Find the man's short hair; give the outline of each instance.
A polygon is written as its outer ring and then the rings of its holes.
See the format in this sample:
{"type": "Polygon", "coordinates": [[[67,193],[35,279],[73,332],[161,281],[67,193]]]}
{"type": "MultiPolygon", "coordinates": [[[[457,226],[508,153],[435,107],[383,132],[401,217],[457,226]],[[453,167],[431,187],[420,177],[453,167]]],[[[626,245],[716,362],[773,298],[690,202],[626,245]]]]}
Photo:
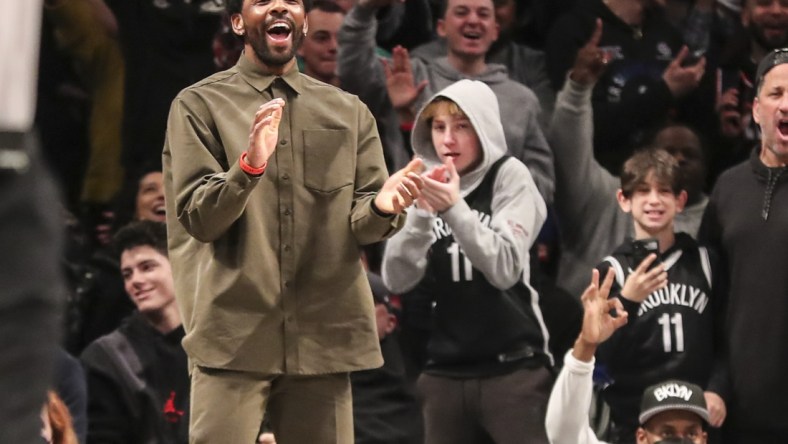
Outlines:
{"type": "Polygon", "coordinates": [[[773,50],[761,59],[758,65],[755,80],[756,78],[756,94],[760,93],[761,88],[765,75],[776,66],[783,64],[788,63],[788,48],[779,48],[773,50]]]}
{"type": "Polygon", "coordinates": [[[650,419],[659,414],[668,411],[687,411],[698,415],[707,425],[709,421],[709,416],[703,390],[702,388],[694,384],[678,380],[669,380],[649,387],[643,393],[639,418],[640,425],[645,425],[650,419]]]}
{"type": "Polygon", "coordinates": [[[675,195],[679,194],[683,188],[678,161],[665,150],[656,148],[646,148],[635,152],[623,165],[620,177],[622,194],[629,199],[639,185],[646,183],[649,174],[653,174],[654,178],[658,183],[669,186],[675,195]]]}
{"type": "MultiPolygon", "coordinates": [[[[244,0],[226,0],[225,7],[226,11],[228,15],[236,14],[237,13],[241,13],[243,6],[244,0]]],[[[312,0],[303,0],[304,7],[306,13],[310,10],[312,6],[312,0]]]]}
{"type": "Polygon", "coordinates": [[[166,225],[162,222],[144,220],[132,222],[122,227],[113,237],[113,246],[118,258],[124,252],[140,246],[149,246],[166,257],[168,257],[166,225]]]}
{"type": "Polygon", "coordinates": [[[226,2],[225,6],[227,14],[230,15],[240,13],[242,9],[244,0],[225,0],[226,2]]]}
{"type": "Polygon", "coordinates": [[[344,9],[340,6],[333,0],[315,0],[312,4],[310,10],[318,10],[327,13],[338,13],[344,15],[346,14],[344,9]]]}

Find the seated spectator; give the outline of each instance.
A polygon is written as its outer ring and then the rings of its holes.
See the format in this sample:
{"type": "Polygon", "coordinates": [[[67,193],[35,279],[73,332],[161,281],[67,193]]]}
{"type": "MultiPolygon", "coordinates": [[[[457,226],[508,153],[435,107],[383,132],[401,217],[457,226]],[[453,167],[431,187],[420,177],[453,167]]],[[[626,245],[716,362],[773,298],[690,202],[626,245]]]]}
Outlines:
{"type": "Polygon", "coordinates": [[[126,317],[130,315],[135,307],[124,290],[116,256],[109,245],[113,234],[119,228],[133,221],[149,220],[164,223],[165,209],[161,168],[148,166],[140,172],[140,176],[130,177],[117,199],[115,210],[104,215],[103,220],[96,227],[85,227],[89,235],[94,237],[93,241],[83,254],[84,258],[69,258],[69,272],[74,290],[69,323],[70,327],[67,337],[68,350],[77,356],[90,342],[116,329],[126,317]]]}
{"type": "MultiPolygon", "coordinates": [[[[561,255],[557,283],[571,294],[578,294],[584,287],[584,270],[592,268],[628,236],[632,236],[633,225],[630,215],[621,211],[614,197],[620,181],[600,165],[593,157],[593,126],[592,92],[594,85],[605,69],[604,58],[598,44],[601,37],[601,23],[598,23],[596,31],[577,55],[575,62],[558,97],[549,134],[550,143],[555,153],[556,179],[556,201],[555,206],[561,237],[561,255]]],[[[688,197],[684,211],[676,216],[676,231],[696,236],[708,198],[703,192],[705,168],[703,151],[699,137],[689,127],[672,124],[657,132],[650,142],[652,146],[666,149],[678,159],[688,197]]]]}
{"type": "MultiPolygon", "coordinates": [[[[594,357],[597,347],[610,337],[616,330],[627,324],[628,316],[619,299],[608,297],[615,273],[610,271],[600,287],[598,270],[594,270],[592,282],[581,297],[585,311],[582,329],[573,349],[566,354],[563,368],[559,374],[550,396],[546,418],[546,428],[551,444],[601,444],[589,426],[588,413],[591,404],[594,364],[594,357]]],[[[707,434],[704,430],[711,419],[700,387],[686,382],[674,380],[661,382],[649,387],[643,392],[638,419],[640,424],[633,437],[638,444],[665,443],[682,443],[703,444],[707,443],[707,434]]]]}
{"type": "Polygon", "coordinates": [[[88,389],[88,444],[109,442],[120,443],[163,442],[188,443],[189,380],[186,355],[180,344],[184,333],[175,299],[173,279],[167,249],[166,226],[160,222],[139,221],[122,228],[115,236],[114,244],[120,259],[120,267],[127,293],[138,309],[115,331],[98,339],[86,348],[81,357],[87,373],[88,389]]]}
{"type": "Polygon", "coordinates": [[[433,329],[427,347],[427,365],[417,384],[423,400],[426,443],[486,442],[515,443],[527,436],[530,443],[546,442],[542,419],[552,378],[549,369],[553,362],[547,346],[548,334],[538,306],[539,296],[530,284],[529,250],[546,216],[546,206],[538,192],[527,167],[507,154],[504,134],[495,93],[485,83],[465,79],[437,92],[417,117],[412,136],[414,151],[431,170],[423,174],[424,188],[403,229],[388,241],[383,264],[383,277],[387,287],[397,294],[413,289],[430,300],[433,329]]]}

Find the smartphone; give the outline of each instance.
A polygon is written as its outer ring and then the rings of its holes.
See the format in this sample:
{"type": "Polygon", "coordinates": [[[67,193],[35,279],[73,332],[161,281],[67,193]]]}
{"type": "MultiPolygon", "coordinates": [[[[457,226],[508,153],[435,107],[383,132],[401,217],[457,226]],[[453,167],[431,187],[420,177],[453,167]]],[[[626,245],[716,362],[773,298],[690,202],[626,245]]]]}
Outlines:
{"type": "Polygon", "coordinates": [[[651,269],[660,262],[659,255],[659,241],[655,238],[648,238],[646,239],[635,240],[632,242],[633,260],[634,268],[638,266],[645,260],[648,255],[653,253],[657,255],[656,261],[655,259],[649,267],[651,269]]]}

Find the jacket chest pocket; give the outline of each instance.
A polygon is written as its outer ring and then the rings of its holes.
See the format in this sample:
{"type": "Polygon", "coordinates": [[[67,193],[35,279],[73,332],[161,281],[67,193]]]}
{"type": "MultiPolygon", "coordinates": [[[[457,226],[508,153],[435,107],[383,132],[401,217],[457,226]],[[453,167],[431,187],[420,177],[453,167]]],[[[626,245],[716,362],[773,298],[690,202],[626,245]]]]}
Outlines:
{"type": "Polygon", "coordinates": [[[314,129],[303,131],[304,143],[304,184],[306,188],[320,192],[329,193],[353,184],[355,170],[354,165],[355,149],[350,142],[350,131],[339,129],[314,129]]]}

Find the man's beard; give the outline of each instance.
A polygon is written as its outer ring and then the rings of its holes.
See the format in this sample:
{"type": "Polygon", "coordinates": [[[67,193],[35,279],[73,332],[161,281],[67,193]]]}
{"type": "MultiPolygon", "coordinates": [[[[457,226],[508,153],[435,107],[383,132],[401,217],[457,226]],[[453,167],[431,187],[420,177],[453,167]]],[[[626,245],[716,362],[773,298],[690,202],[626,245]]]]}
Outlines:
{"type": "Polygon", "coordinates": [[[291,22],[291,34],[292,38],[291,47],[286,52],[276,52],[271,50],[266,37],[266,33],[264,30],[259,34],[260,38],[250,39],[251,45],[258,59],[267,66],[276,67],[284,66],[294,58],[304,39],[305,35],[302,30],[296,30],[295,24],[291,22]]]}
{"type": "Polygon", "coordinates": [[[749,30],[751,37],[755,40],[758,45],[767,50],[771,50],[785,47],[788,43],[788,31],[784,33],[782,37],[778,37],[768,38],[763,28],[757,25],[752,25],[749,30]]]}

